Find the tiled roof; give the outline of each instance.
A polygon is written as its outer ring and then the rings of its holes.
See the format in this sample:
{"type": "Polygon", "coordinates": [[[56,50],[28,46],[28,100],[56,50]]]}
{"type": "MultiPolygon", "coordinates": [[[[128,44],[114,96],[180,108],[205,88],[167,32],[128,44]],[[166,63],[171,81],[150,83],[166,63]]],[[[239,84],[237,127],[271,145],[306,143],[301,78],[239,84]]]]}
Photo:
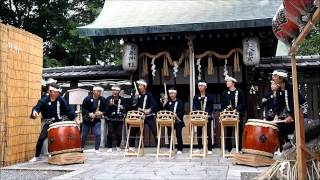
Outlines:
{"type": "Polygon", "coordinates": [[[272,17],[275,15],[277,10],[282,2],[282,0],[204,0],[118,0],[106,0],[103,8],[101,12],[94,22],[88,25],[79,28],[80,36],[116,36],[138,34],[166,33],[175,32],[185,32],[226,29],[262,27],[271,26],[272,17]]]}
{"type": "Polygon", "coordinates": [[[43,78],[47,79],[47,78],[62,79],[80,79],[101,78],[118,78],[129,77],[129,73],[123,70],[121,65],[111,66],[91,65],[89,66],[70,66],[51,68],[44,68],[43,71],[43,78]]]}
{"type": "MultiPolygon", "coordinates": [[[[261,58],[261,60],[259,64],[254,67],[261,69],[265,69],[274,68],[272,69],[279,68],[290,68],[291,66],[291,57],[289,56],[282,56],[278,57],[275,57],[261,58]]],[[[320,55],[315,55],[313,56],[297,56],[297,66],[300,68],[312,68],[316,67],[319,68],[320,66],[320,55]]]]}

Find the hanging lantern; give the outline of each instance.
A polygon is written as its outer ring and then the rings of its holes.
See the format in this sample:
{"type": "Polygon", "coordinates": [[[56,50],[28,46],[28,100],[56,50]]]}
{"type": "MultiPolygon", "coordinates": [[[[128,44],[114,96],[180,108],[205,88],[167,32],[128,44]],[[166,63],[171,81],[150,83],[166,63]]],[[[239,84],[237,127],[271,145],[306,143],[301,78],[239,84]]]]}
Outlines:
{"type": "Polygon", "coordinates": [[[129,43],[124,45],[123,57],[122,62],[122,66],[125,71],[132,72],[136,71],[138,67],[138,46],[135,44],[129,43]]]}
{"type": "Polygon", "coordinates": [[[248,38],[244,38],[242,42],[243,48],[243,61],[245,65],[250,66],[259,64],[260,60],[260,48],[259,39],[254,37],[250,37],[248,38]]]}

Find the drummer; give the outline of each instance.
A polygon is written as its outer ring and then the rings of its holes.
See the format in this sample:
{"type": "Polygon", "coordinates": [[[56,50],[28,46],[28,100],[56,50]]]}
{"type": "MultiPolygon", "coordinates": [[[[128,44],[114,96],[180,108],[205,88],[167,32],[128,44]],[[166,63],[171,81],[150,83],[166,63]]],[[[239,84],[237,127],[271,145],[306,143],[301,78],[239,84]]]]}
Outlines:
{"type": "Polygon", "coordinates": [[[100,86],[96,85],[93,87],[93,91],[92,95],[87,96],[83,101],[82,108],[83,123],[81,135],[81,148],[84,149],[86,139],[89,133],[89,130],[92,129],[95,135],[95,151],[96,153],[100,153],[99,149],[100,145],[101,137],[101,120],[103,117],[106,107],[106,102],[105,98],[101,95],[104,89],[100,86]]]}
{"type": "MultiPolygon", "coordinates": [[[[245,99],[243,91],[241,89],[234,87],[237,82],[237,80],[236,79],[230,76],[226,76],[225,81],[228,89],[223,92],[222,98],[222,102],[221,107],[222,105],[222,110],[235,110],[240,113],[239,114],[239,152],[241,149],[241,140],[242,140],[241,136],[242,134],[243,118],[245,111],[245,99]]],[[[230,153],[232,149],[232,138],[231,140],[232,134],[232,127],[227,127],[226,130],[226,138],[227,136],[226,143],[226,147],[225,147],[230,153]]]]}
{"type": "Polygon", "coordinates": [[[274,80],[270,81],[270,86],[271,92],[270,92],[263,98],[261,102],[262,106],[263,108],[264,106],[263,115],[264,116],[263,118],[269,121],[271,121],[273,120],[275,115],[276,101],[276,94],[278,87],[274,80]]]}
{"type": "MultiPolygon", "coordinates": [[[[285,123],[278,123],[278,125],[280,136],[280,150],[282,151],[283,146],[284,147],[291,147],[291,144],[288,138],[288,135],[293,133],[295,129],[294,118],[294,114],[293,93],[293,89],[292,85],[288,82],[288,75],[287,71],[279,69],[280,70],[274,70],[272,74],[272,79],[279,87],[276,94],[277,97],[275,114],[276,114],[274,119],[275,121],[280,120],[285,120],[285,123]]],[[[307,103],[305,99],[301,94],[299,91],[298,96],[300,106],[305,107],[307,107],[307,103]]],[[[304,113],[306,113],[306,108],[304,108],[304,113]]]]}
{"type": "MultiPolygon", "coordinates": [[[[212,119],[213,105],[213,97],[209,94],[206,92],[207,84],[204,80],[200,80],[198,83],[198,87],[199,93],[194,96],[193,101],[193,106],[192,110],[194,111],[198,110],[207,112],[208,114],[207,134],[208,136],[208,154],[212,154],[212,147],[213,149],[211,131],[212,123],[213,117],[212,119]]],[[[195,151],[198,152],[203,148],[202,139],[202,127],[197,127],[198,147],[199,148],[195,151]]]]}
{"type": "Polygon", "coordinates": [[[48,96],[49,94],[49,89],[52,84],[56,84],[57,82],[58,81],[52,78],[48,78],[47,82],[46,80],[45,83],[45,88],[44,88],[41,96],[43,97],[44,96],[48,96]]]}
{"type": "MultiPolygon", "coordinates": [[[[155,143],[157,142],[156,121],[155,123],[155,114],[157,110],[157,104],[153,96],[150,92],[147,92],[147,83],[145,80],[141,79],[137,81],[138,87],[138,92],[135,93],[134,98],[133,109],[140,111],[145,113],[146,117],[144,121],[145,124],[147,124],[152,133],[154,137],[155,143]]],[[[130,147],[129,149],[130,151],[134,151],[136,149],[132,148],[135,146],[135,139],[131,138],[129,143],[130,147]]],[[[136,136],[138,128],[133,128],[131,132],[133,133],[130,133],[134,136],[136,136]]]]}
{"type": "Polygon", "coordinates": [[[33,120],[40,116],[40,112],[42,116],[42,117],[45,122],[45,123],[42,129],[37,142],[36,147],[35,157],[30,160],[30,162],[34,162],[38,160],[40,155],[42,146],[44,141],[48,136],[47,132],[50,124],[61,121],[66,117],[70,120],[74,120],[76,116],[75,112],[74,111],[70,106],[68,103],[60,94],[62,90],[59,85],[55,84],[51,84],[49,88],[49,94],[48,96],[44,96],[38,101],[37,105],[32,108],[32,111],[30,116],[33,120]]]}
{"type": "Polygon", "coordinates": [[[106,120],[108,129],[107,142],[107,148],[108,148],[107,152],[111,154],[112,150],[113,135],[115,135],[117,140],[116,144],[116,148],[119,152],[120,150],[120,146],[122,138],[122,130],[124,123],[124,118],[126,111],[126,102],[124,98],[119,95],[121,89],[120,86],[115,85],[111,87],[112,93],[112,95],[106,98],[107,107],[106,108],[106,120]]]}
{"type": "MultiPolygon", "coordinates": [[[[173,87],[168,90],[169,95],[169,99],[165,94],[165,96],[163,104],[163,109],[165,110],[172,111],[176,116],[174,127],[176,131],[177,145],[177,154],[182,154],[183,148],[182,129],[185,125],[183,120],[184,112],[184,104],[181,100],[177,98],[177,90],[173,87]]],[[[171,134],[171,128],[168,128],[168,134],[171,134]]]]}

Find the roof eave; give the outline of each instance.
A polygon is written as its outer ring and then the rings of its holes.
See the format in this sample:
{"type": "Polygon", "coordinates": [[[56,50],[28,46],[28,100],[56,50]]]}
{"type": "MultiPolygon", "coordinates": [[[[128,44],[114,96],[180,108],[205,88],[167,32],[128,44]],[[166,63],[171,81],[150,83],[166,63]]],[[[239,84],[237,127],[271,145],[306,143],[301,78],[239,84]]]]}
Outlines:
{"type": "Polygon", "coordinates": [[[200,23],[184,24],[168,25],[146,26],[131,27],[111,28],[97,28],[88,26],[78,27],[80,37],[81,36],[104,36],[108,37],[117,36],[126,36],[144,34],[155,34],[168,33],[187,32],[206,31],[210,30],[233,29],[245,28],[266,27],[271,26],[272,18],[268,18],[264,19],[242,20],[233,21],[215,22],[200,23]]]}

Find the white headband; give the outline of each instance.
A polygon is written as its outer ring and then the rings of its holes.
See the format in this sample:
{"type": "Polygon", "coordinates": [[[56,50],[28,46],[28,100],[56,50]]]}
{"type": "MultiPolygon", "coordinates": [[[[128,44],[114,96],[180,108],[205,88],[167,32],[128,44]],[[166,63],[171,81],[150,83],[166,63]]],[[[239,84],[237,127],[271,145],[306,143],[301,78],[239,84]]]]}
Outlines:
{"type": "Polygon", "coordinates": [[[141,84],[142,85],[147,86],[147,83],[145,81],[139,80],[138,79],[137,84],[141,84]]]}
{"type": "Polygon", "coordinates": [[[120,87],[112,87],[111,90],[120,91],[121,90],[120,87]]]}
{"type": "Polygon", "coordinates": [[[49,88],[50,92],[51,90],[56,92],[60,92],[61,94],[62,90],[61,88],[58,89],[52,86],[50,86],[49,88]]]}
{"type": "Polygon", "coordinates": [[[286,78],[288,77],[288,74],[284,72],[279,71],[275,71],[271,74],[274,75],[276,75],[286,78]]]}
{"type": "Polygon", "coordinates": [[[228,76],[225,78],[225,81],[230,81],[237,82],[237,80],[235,78],[228,76]]]}
{"type": "Polygon", "coordinates": [[[52,84],[57,83],[57,80],[52,79],[54,78],[49,78],[46,82],[46,84],[52,84]]]}
{"type": "Polygon", "coordinates": [[[207,83],[203,82],[199,82],[198,85],[199,86],[207,86],[207,83]]]}
{"type": "Polygon", "coordinates": [[[93,89],[95,91],[103,91],[104,89],[102,87],[94,86],[93,89]]]}
{"type": "Polygon", "coordinates": [[[171,93],[177,93],[177,90],[171,89],[169,89],[168,92],[171,93]]]}

